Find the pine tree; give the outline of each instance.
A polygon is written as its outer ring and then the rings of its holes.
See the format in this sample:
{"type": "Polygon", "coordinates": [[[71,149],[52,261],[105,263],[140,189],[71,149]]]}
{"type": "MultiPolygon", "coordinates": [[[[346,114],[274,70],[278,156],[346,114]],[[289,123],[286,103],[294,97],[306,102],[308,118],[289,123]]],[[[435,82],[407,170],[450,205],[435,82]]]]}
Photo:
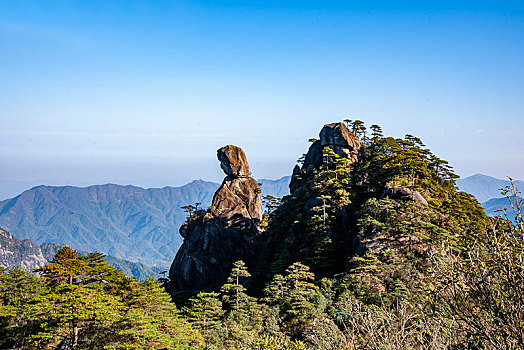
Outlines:
{"type": "Polygon", "coordinates": [[[40,273],[47,285],[55,286],[62,284],[77,284],[79,279],[87,272],[88,267],[86,263],[79,258],[77,252],[68,247],[65,247],[60,249],[51,261],[51,263],[35,270],[35,272],[40,273]]]}
{"type": "Polygon", "coordinates": [[[39,327],[39,322],[31,319],[30,309],[32,305],[38,302],[39,297],[45,291],[45,287],[40,279],[19,267],[14,267],[7,270],[0,266],[0,348],[4,349],[11,348],[25,348],[26,344],[26,336],[35,332],[39,327]]]}
{"type": "Polygon", "coordinates": [[[289,266],[284,277],[281,275],[276,275],[265,290],[266,296],[266,300],[271,304],[279,307],[282,321],[282,326],[287,333],[294,336],[304,335],[306,331],[310,328],[311,324],[317,313],[312,301],[315,294],[318,289],[312,282],[314,279],[314,274],[309,271],[309,267],[298,262],[289,266]]]}
{"type": "Polygon", "coordinates": [[[244,293],[246,289],[242,284],[242,280],[251,276],[247,269],[247,267],[244,262],[240,260],[234,263],[231,273],[227,279],[227,283],[222,286],[221,291],[223,294],[223,299],[226,304],[233,310],[238,310],[245,307],[249,303],[253,301],[251,297],[244,293]]]}
{"type": "Polygon", "coordinates": [[[97,252],[93,252],[95,253],[90,253],[85,256],[80,258],[87,266],[85,270],[85,274],[83,277],[83,283],[92,287],[97,286],[101,287],[105,287],[114,275],[116,270],[115,267],[107,263],[106,258],[104,254],[97,252]]]}
{"type": "MultiPolygon", "coordinates": [[[[112,322],[118,315],[119,300],[112,296],[93,286],[103,281],[90,274],[95,270],[89,266],[83,258],[79,258],[76,252],[68,247],[64,247],[58,251],[49,264],[35,270],[40,273],[45,284],[48,288],[31,310],[33,319],[45,320],[43,329],[32,337],[32,341],[41,346],[45,344],[53,345],[61,342],[73,347],[77,346],[80,336],[80,329],[84,332],[88,332],[92,329],[104,324],[112,322]]],[[[99,257],[95,254],[89,259],[93,262],[99,257]]]]}
{"type": "Polygon", "coordinates": [[[383,137],[383,133],[382,128],[378,125],[374,124],[369,128],[372,130],[372,134],[371,135],[372,139],[371,139],[373,143],[377,142],[379,139],[383,137]]]}
{"type": "Polygon", "coordinates": [[[128,349],[185,349],[191,346],[197,347],[203,345],[203,339],[200,333],[192,328],[179,314],[169,295],[165,292],[159,282],[152,278],[140,282],[133,278],[126,278],[120,281],[120,287],[113,289],[121,303],[120,312],[120,317],[102,332],[91,335],[91,343],[93,348],[117,349],[121,350],[128,349]]]}
{"type": "Polygon", "coordinates": [[[284,298],[288,291],[288,287],[286,279],[280,274],[278,274],[273,277],[272,281],[267,285],[268,286],[264,289],[265,299],[263,299],[271,305],[276,305],[282,302],[284,298]]]}
{"type": "Polygon", "coordinates": [[[188,319],[194,327],[203,331],[203,335],[205,336],[206,332],[218,325],[225,312],[222,307],[222,303],[219,298],[219,293],[212,292],[208,293],[204,292],[199,292],[196,297],[189,299],[189,305],[182,310],[187,315],[188,319]]]}

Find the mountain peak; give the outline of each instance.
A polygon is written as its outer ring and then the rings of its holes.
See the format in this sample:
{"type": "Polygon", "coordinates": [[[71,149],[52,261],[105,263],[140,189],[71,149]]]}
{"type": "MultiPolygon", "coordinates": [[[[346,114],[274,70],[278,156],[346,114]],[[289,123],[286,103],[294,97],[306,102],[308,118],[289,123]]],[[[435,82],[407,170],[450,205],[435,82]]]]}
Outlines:
{"type": "MultiPolygon", "coordinates": [[[[474,195],[480,202],[485,202],[493,198],[498,198],[502,197],[501,190],[502,189],[510,185],[510,181],[506,178],[505,180],[478,173],[471,176],[457,180],[457,185],[460,190],[474,195]]],[[[519,180],[514,180],[514,184],[519,188],[524,188],[524,182],[519,180]]]]}

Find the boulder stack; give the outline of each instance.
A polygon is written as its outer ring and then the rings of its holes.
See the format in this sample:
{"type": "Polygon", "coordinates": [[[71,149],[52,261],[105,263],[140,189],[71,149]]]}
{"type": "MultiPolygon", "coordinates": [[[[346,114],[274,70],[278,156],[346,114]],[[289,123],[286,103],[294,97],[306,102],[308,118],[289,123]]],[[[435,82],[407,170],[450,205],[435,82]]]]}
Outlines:
{"type": "Polygon", "coordinates": [[[244,151],[239,147],[230,145],[220,148],[217,152],[217,156],[221,163],[220,165],[227,176],[220,187],[214,195],[210,211],[214,216],[219,217],[228,222],[229,226],[238,228],[253,225],[258,229],[263,213],[261,191],[257,181],[250,176],[250,169],[244,151]]]}
{"type": "Polygon", "coordinates": [[[171,287],[176,290],[196,291],[216,288],[222,285],[230,272],[232,263],[238,260],[242,260],[249,266],[255,264],[255,239],[260,232],[260,226],[263,212],[261,191],[256,180],[250,177],[250,170],[245,153],[240,147],[228,145],[218,149],[217,154],[221,167],[226,175],[221,186],[214,195],[211,207],[206,211],[199,212],[192,216],[180,229],[180,233],[184,238],[184,242],[178,252],[170,269],[171,287]]]}

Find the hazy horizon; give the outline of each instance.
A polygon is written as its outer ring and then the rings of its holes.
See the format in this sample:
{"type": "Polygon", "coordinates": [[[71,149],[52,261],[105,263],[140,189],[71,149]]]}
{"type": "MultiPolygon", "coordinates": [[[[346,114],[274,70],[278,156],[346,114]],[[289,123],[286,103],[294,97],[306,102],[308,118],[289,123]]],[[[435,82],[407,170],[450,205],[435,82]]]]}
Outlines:
{"type": "MultiPolygon", "coordinates": [[[[51,179],[45,180],[20,181],[0,180],[0,201],[13,198],[25,191],[41,185],[50,186],[64,186],[87,187],[96,185],[115,184],[124,186],[129,185],[145,188],[160,188],[168,186],[173,187],[178,187],[186,185],[195,180],[199,180],[218,183],[218,184],[222,182],[224,175],[221,175],[215,178],[196,178],[184,180],[178,183],[174,183],[169,181],[162,181],[156,178],[152,179],[141,179],[133,181],[129,181],[124,179],[116,179],[113,181],[87,181],[51,179]]],[[[261,177],[255,177],[259,180],[278,180],[292,174],[287,174],[282,176],[273,178],[261,177]]],[[[477,173],[462,177],[465,178],[477,175],[483,175],[492,177],[501,180],[507,180],[509,177],[499,178],[485,174],[477,173]]],[[[513,180],[522,180],[519,178],[512,177],[513,180]]]]}
{"type": "Polygon", "coordinates": [[[220,182],[223,176],[216,159],[216,149],[229,143],[245,149],[255,178],[276,179],[290,174],[297,159],[308,149],[308,138],[317,137],[322,125],[348,118],[381,125],[386,136],[402,137],[407,133],[419,136],[434,154],[449,161],[461,178],[480,173],[502,179],[508,176],[524,180],[524,2],[501,3],[438,1],[415,2],[405,1],[352,2],[332,1],[180,1],[174,2],[116,2],[98,1],[0,2],[0,154],[0,197],[8,198],[33,185],[88,185],[106,183],[132,184],[144,187],[179,186],[196,179],[220,182]]]}

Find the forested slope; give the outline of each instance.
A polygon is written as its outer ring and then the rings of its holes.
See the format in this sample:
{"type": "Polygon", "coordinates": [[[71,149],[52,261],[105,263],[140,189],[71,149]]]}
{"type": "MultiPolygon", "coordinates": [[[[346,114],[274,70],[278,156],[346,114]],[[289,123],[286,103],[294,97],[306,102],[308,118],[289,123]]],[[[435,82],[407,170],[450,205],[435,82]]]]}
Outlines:
{"type": "MultiPolygon", "coordinates": [[[[230,272],[220,286],[208,286],[206,290],[185,290],[163,278],[178,306],[178,312],[153,281],[139,282],[123,278],[106,266],[100,254],[79,258],[74,251],[65,249],[40,270],[42,277],[34,278],[15,269],[2,274],[0,284],[2,346],[34,348],[94,348],[103,344],[109,348],[166,349],[204,348],[209,349],[520,349],[524,347],[524,223],[518,209],[516,222],[487,217],[475,197],[456,189],[456,176],[449,165],[426,148],[420,139],[410,134],[401,139],[384,136],[379,126],[372,125],[369,131],[361,121],[327,124],[294,170],[290,194],[279,204],[266,209],[259,226],[246,226],[251,250],[237,254],[249,256],[249,265],[240,260],[231,264],[230,272]]],[[[220,210],[227,199],[227,186],[236,180],[228,175],[222,189],[223,200],[215,207],[192,214],[185,228],[198,230],[202,223],[221,223],[224,230],[212,231],[222,234],[234,227],[237,236],[242,234],[242,218],[255,216],[243,213],[241,202],[231,208],[241,210],[241,216],[224,216],[220,210]]],[[[182,258],[190,260],[202,252],[191,250],[205,245],[190,245],[182,258]]],[[[201,261],[223,265],[224,257],[216,255],[201,261]]],[[[255,185],[251,200],[259,207],[258,193],[255,185]]],[[[212,239],[203,231],[193,239],[212,239]]],[[[244,190],[236,195],[249,195],[244,190]]]]}

